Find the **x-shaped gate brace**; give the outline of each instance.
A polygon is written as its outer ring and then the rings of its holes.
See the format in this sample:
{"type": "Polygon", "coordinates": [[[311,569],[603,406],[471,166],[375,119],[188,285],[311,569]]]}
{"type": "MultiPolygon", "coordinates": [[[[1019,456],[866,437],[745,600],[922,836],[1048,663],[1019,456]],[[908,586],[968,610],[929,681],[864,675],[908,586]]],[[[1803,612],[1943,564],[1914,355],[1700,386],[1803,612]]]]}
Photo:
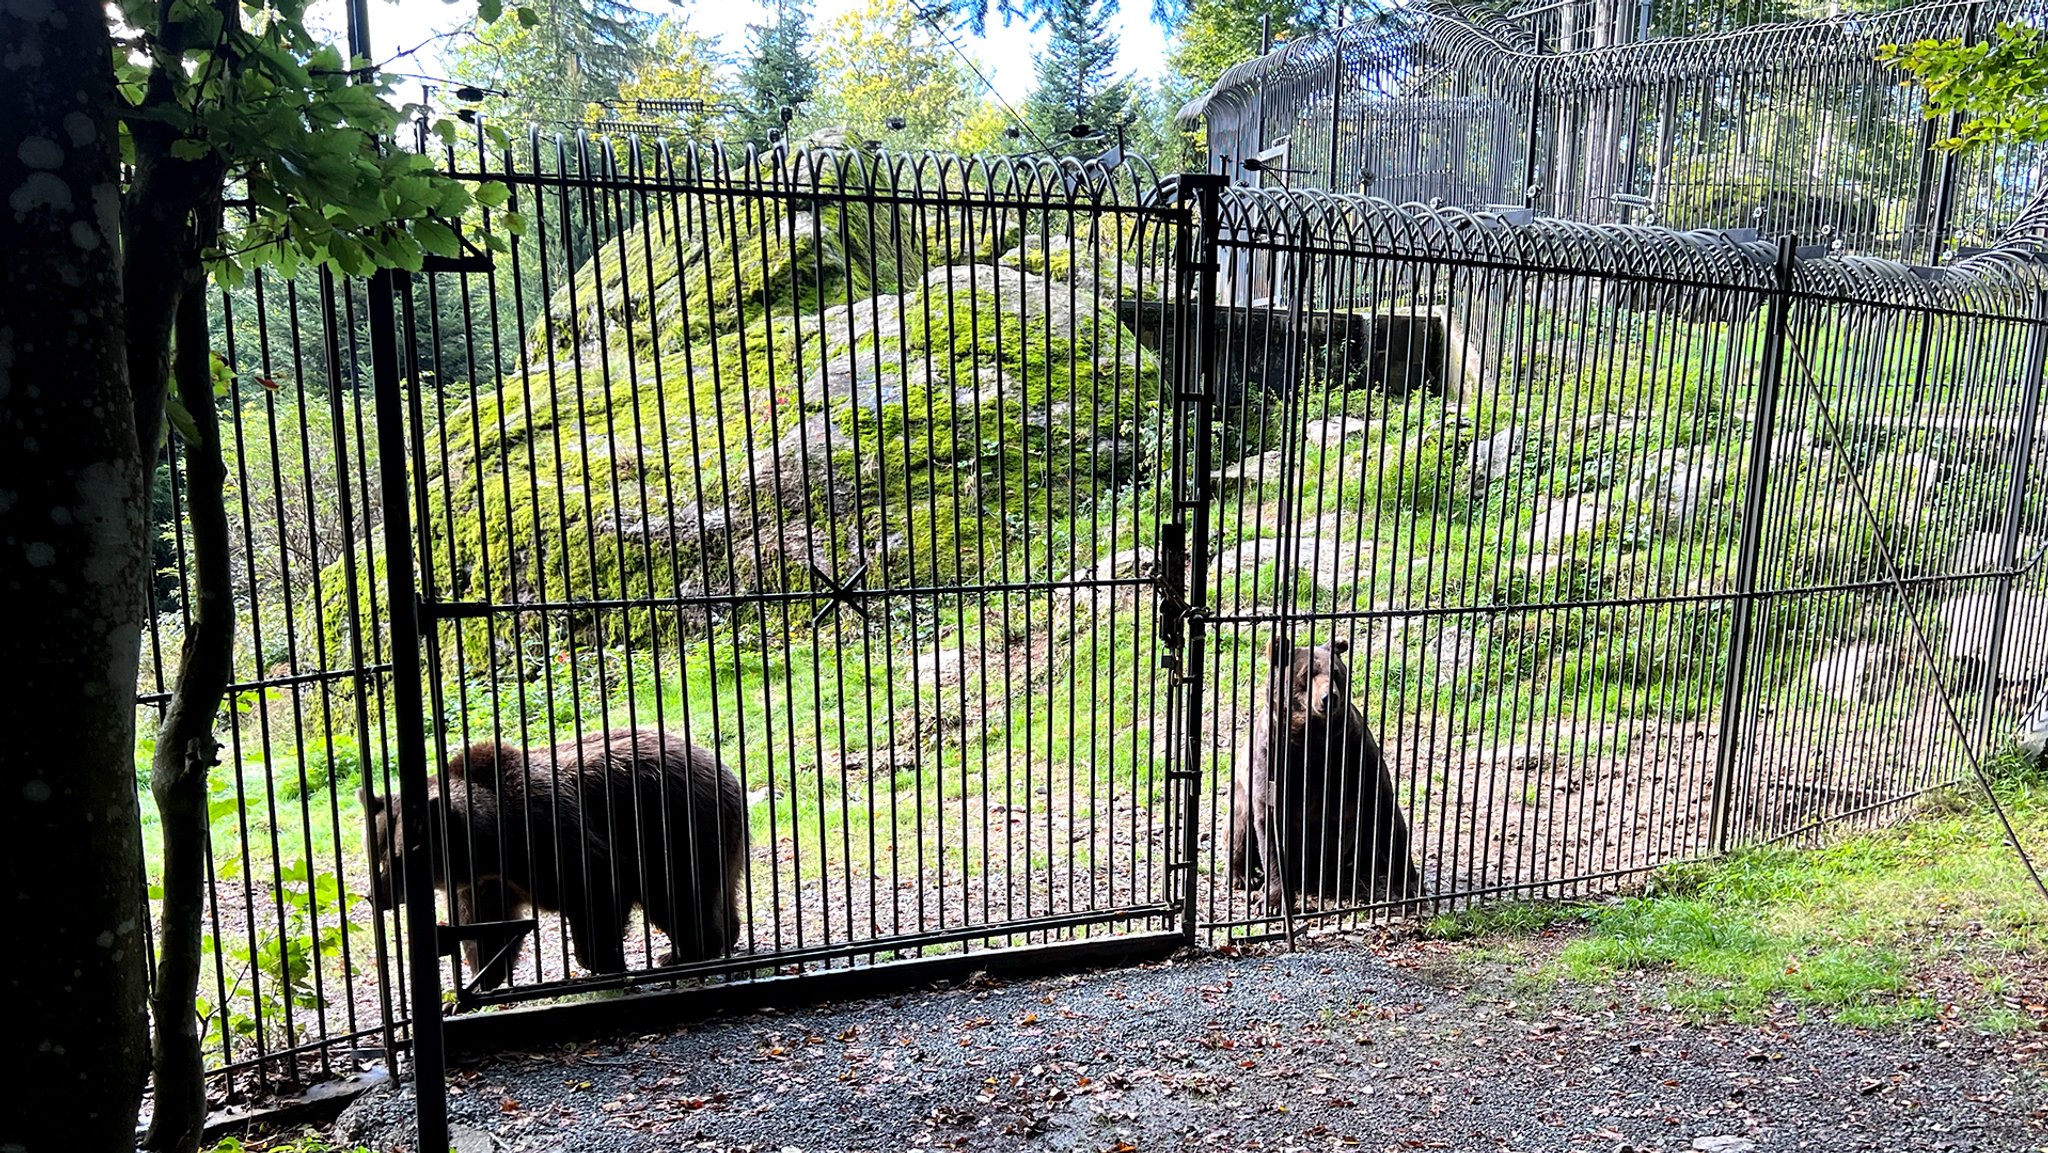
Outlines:
{"type": "Polygon", "coordinates": [[[449,957],[457,956],[464,941],[475,941],[479,949],[479,960],[476,971],[462,991],[467,994],[475,994],[482,974],[489,971],[527,935],[537,929],[537,921],[532,917],[502,921],[436,925],[436,947],[439,955],[449,957]]]}
{"type": "Polygon", "coordinates": [[[816,579],[830,590],[822,594],[828,602],[818,607],[810,624],[814,629],[837,608],[843,606],[852,609],[866,621],[868,613],[859,598],[866,591],[860,586],[871,562],[864,563],[848,578],[843,582],[836,580],[821,569],[813,562],[808,566],[816,579]]]}

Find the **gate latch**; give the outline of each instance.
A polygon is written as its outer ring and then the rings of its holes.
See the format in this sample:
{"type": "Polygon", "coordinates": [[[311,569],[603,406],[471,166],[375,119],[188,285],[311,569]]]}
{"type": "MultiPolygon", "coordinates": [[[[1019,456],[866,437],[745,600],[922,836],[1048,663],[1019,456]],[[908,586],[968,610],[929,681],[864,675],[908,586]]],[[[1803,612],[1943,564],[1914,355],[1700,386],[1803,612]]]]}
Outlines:
{"type": "Polygon", "coordinates": [[[1185,584],[1186,564],[1185,526],[1179,523],[1168,523],[1161,526],[1152,582],[1155,593],[1158,617],[1157,629],[1163,649],[1161,667],[1179,673],[1184,633],[1183,624],[1188,612],[1185,584]]]}

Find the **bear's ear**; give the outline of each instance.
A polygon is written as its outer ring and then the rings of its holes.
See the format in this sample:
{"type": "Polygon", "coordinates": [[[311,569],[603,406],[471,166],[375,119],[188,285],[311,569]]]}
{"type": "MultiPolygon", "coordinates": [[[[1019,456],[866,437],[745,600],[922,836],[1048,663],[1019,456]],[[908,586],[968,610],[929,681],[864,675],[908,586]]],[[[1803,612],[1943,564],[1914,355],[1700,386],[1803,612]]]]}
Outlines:
{"type": "Polygon", "coordinates": [[[370,814],[374,815],[383,811],[385,806],[384,799],[370,790],[369,786],[366,784],[359,787],[358,793],[363,806],[370,814]]]}
{"type": "Polygon", "coordinates": [[[1330,647],[1332,653],[1340,655],[1348,651],[1350,647],[1350,643],[1347,639],[1337,638],[1332,641],[1330,647]]]}
{"type": "Polygon", "coordinates": [[[476,741],[452,758],[446,770],[448,776],[466,779],[476,786],[493,787],[500,778],[501,762],[510,759],[513,754],[509,747],[498,741],[476,741]]]}

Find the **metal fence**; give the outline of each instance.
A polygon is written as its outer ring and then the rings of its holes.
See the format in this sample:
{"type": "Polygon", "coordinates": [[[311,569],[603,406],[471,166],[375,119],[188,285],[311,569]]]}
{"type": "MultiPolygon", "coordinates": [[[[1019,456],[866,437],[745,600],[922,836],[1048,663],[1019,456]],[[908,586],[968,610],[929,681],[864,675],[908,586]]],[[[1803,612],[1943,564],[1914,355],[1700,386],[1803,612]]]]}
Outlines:
{"type": "Polygon", "coordinates": [[[1998,21],[2030,17],[2032,5],[1938,0],[1884,11],[1793,21],[1794,12],[1729,6],[1712,19],[1684,5],[1652,8],[1604,3],[1532,6],[1520,20],[1444,3],[1302,39],[1232,69],[1180,115],[1207,128],[1206,167],[1250,186],[1358,192],[1394,201],[1479,207],[1513,205],[1586,222],[1657,222],[1676,228],[1758,229],[1765,237],[1791,233],[1847,251],[1933,264],[1956,246],[1988,246],[2040,181],[2037,148],[1999,145],[1959,157],[1933,147],[1949,128],[1924,118],[1924,93],[1875,60],[1881,46],[1925,39],[1983,38],[1998,21]]]}
{"type": "MultiPolygon", "coordinates": [[[[1586,895],[1652,868],[1887,812],[1929,788],[1958,782],[2025,708],[2044,671],[2029,639],[2044,625],[2037,562],[2047,506],[2033,432],[2043,371],[2042,278],[2024,255],[1992,254],[1936,271],[1761,242],[1415,206],[1321,193],[1232,191],[1222,197],[1216,240],[1224,269],[1265,266],[1281,303],[1218,308],[1217,469],[1203,611],[1214,647],[1202,664],[1216,703],[1201,731],[1207,775],[1203,923],[1213,931],[1265,933],[1306,912],[1334,925],[1409,907],[1398,873],[1409,854],[1435,909],[1476,897],[1586,895]],[[1330,818],[1324,796],[1280,797],[1280,849],[1352,874],[1295,904],[1226,880],[1244,822],[1227,770],[1289,741],[1271,700],[1273,638],[1305,649],[1336,644],[1377,749],[1361,754],[1318,731],[1292,740],[1331,773],[1361,775],[1330,818]],[[1388,821],[1370,779],[1379,772],[1406,820],[1388,821]]],[[[1298,772],[1280,788],[1332,789],[1298,772]]]]}
{"type": "MultiPolygon", "coordinates": [[[[919,954],[950,944],[1045,942],[1106,924],[1155,925],[1168,912],[1173,796],[1153,747],[1168,728],[1167,680],[1132,550],[1156,531],[1175,349],[1156,340],[1170,313],[1188,209],[1145,202],[1136,172],[1063,162],[877,158],[855,148],[764,158],[614,149],[589,141],[472,158],[476,176],[506,182],[531,224],[495,273],[441,273],[414,284],[407,307],[460,301],[456,333],[408,319],[418,382],[438,378],[446,361],[504,365],[504,376],[434,393],[410,415],[422,619],[437,764],[479,740],[545,750],[605,729],[654,727],[711,752],[737,779],[748,812],[743,830],[672,808],[665,850],[744,835],[739,876],[675,875],[691,891],[739,890],[736,940],[682,941],[701,926],[683,909],[668,934],[695,966],[663,969],[659,936],[638,921],[616,984],[644,971],[713,973],[919,954]]],[[[457,1007],[547,994],[570,981],[578,931],[554,917],[607,887],[585,875],[586,894],[560,894],[502,987],[463,987],[457,1007]]],[[[659,883],[669,867],[646,845],[611,850],[626,890],[659,883]]],[[[447,861],[456,877],[474,869],[554,886],[537,863],[447,861]]],[[[471,811],[519,804],[503,792],[459,802],[471,811]]]]}
{"type": "MultiPolygon", "coordinates": [[[[474,1023],[502,1004],[625,985],[721,983],[1088,940],[1224,941],[1511,897],[1601,892],[1658,865],[1866,818],[1963,774],[2048,671],[2036,418],[2043,354],[2039,271],[2011,251],[1932,270],[1731,238],[1243,188],[1062,161],[888,157],[844,147],[756,156],[537,139],[449,156],[462,178],[506,185],[506,248],[363,283],[258,280],[219,298],[215,329],[236,380],[228,412],[244,646],[215,797],[211,1051],[238,1090],[304,1079],[386,1054],[422,1004],[474,1023]],[[669,748],[604,733],[666,732],[669,748]]],[[[183,557],[175,459],[165,468],[153,707],[178,633],[183,557]]]]}
{"type": "MultiPolygon", "coordinates": [[[[200,1011],[205,1018],[207,1060],[219,1071],[220,1103],[354,1071],[360,1061],[387,1061],[407,1008],[405,988],[386,979],[397,942],[370,912],[357,784],[386,777],[392,764],[384,588],[363,575],[382,518],[362,285],[314,273],[287,280],[261,274],[212,300],[213,342],[231,374],[221,406],[237,627],[233,683],[223,707],[221,762],[209,779],[211,837],[200,1011]]],[[[191,554],[184,521],[183,444],[173,437],[156,472],[156,566],[138,695],[138,783],[145,793],[156,728],[169,698],[188,615],[191,554]]],[[[145,860],[154,901],[161,843],[153,801],[143,796],[145,860]]]]}

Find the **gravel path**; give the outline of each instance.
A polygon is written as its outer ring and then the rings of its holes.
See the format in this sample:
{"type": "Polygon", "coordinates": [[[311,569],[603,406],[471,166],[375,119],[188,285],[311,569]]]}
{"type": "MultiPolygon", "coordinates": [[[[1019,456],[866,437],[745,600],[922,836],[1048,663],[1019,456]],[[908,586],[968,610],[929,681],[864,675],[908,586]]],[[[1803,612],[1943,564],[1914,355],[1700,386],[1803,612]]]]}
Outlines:
{"type": "MultiPolygon", "coordinates": [[[[1658,1003],[1653,985],[1573,990],[1540,1004],[1514,1004],[1499,975],[1466,983],[1440,944],[1350,942],[1285,954],[1198,957],[1141,968],[951,989],[797,1012],[746,1015],[677,1032],[494,1059],[455,1073],[451,1115],[468,1133],[462,1148],[549,1152],[679,1149],[802,1151],[939,1149],[1150,1150],[1720,1150],[2018,1151],[2048,1149],[2048,1092],[2032,1035],[1984,1037],[1959,1024],[1870,1033],[1820,1023],[1689,1026],[1658,1003]]],[[[402,1097],[363,1100],[342,1118],[341,1135],[395,1153],[405,1147],[402,1097]]]]}

